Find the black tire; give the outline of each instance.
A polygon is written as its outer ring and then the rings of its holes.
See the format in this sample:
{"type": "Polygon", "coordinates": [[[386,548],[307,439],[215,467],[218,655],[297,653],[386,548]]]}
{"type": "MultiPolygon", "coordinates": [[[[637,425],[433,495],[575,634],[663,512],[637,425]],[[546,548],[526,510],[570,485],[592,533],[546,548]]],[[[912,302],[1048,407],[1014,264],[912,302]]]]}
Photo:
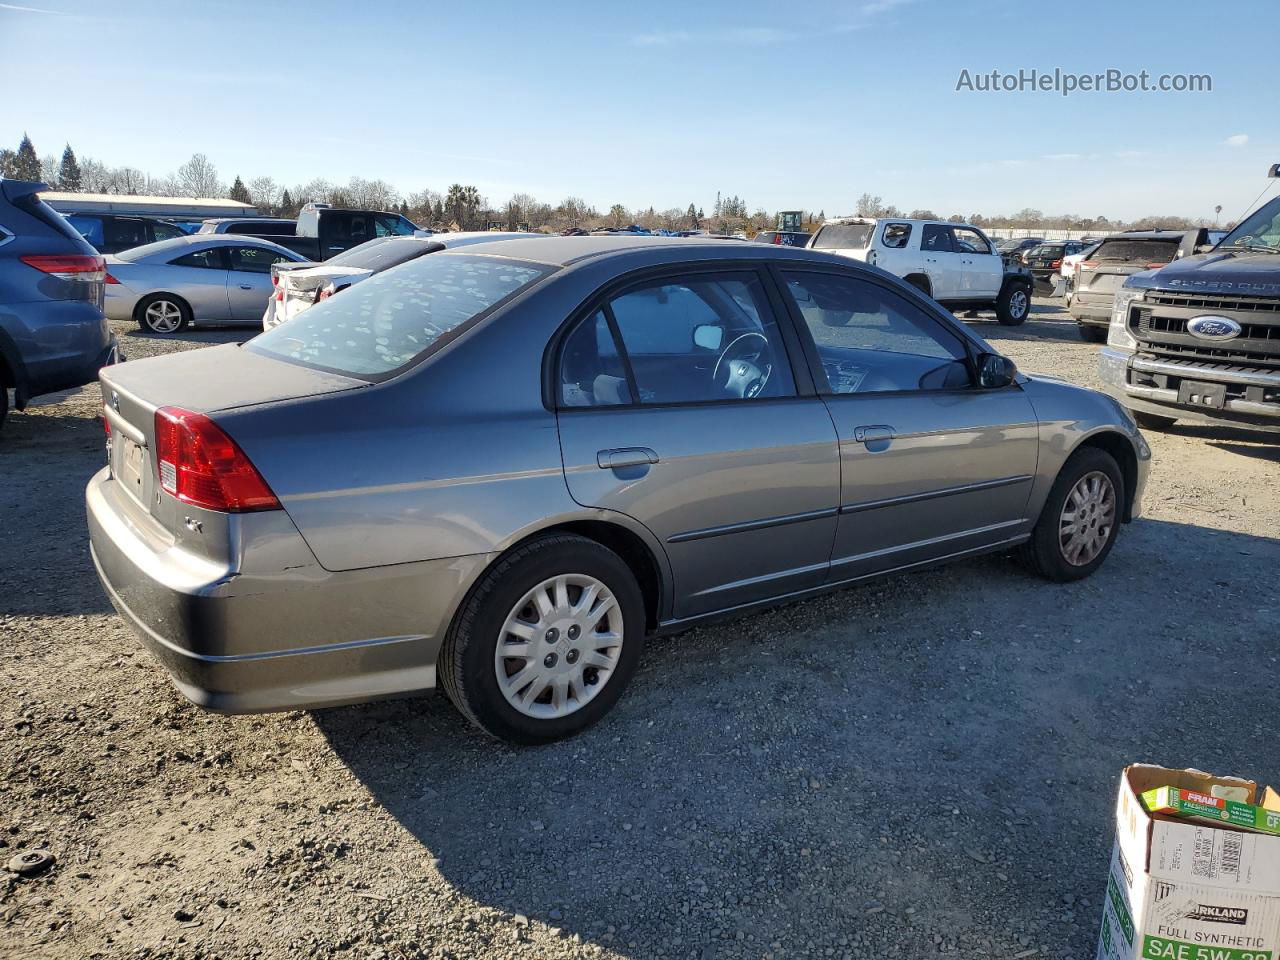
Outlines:
{"type": "Polygon", "coordinates": [[[465,717],[493,737],[524,745],[544,744],[576,735],[601,719],[618,701],[639,664],[646,626],[643,596],[634,574],[619,556],[594,541],[571,535],[556,535],[536,539],[518,547],[484,573],[463,604],[443,644],[437,665],[443,691],[465,717]],[[561,574],[584,574],[598,580],[612,592],[620,610],[624,637],[617,663],[600,691],[573,712],[557,718],[535,718],[520,712],[507,701],[500,689],[495,668],[496,648],[508,614],[521,598],[546,580],[561,574]]]}
{"type": "Polygon", "coordinates": [[[1178,421],[1174,418],[1143,412],[1131,411],[1136,422],[1140,428],[1158,432],[1168,430],[1178,421]]]}
{"type": "Polygon", "coordinates": [[[1019,326],[1025,322],[1029,314],[1031,303],[1031,291],[1028,285],[1021,283],[1009,283],[1004,286],[997,299],[995,307],[996,316],[999,323],[1004,326],[1019,326]]]}
{"type": "Polygon", "coordinates": [[[1091,343],[1102,343],[1106,342],[1108,334],[1108,328],[1086,323],[1078,323],[1078,332],[1081,339],[1086,342],[1091,343]]]}
{"type": "Polygon", "coordinates": [[[164,336],[175,334],[183,330],[192,322],[192,312],[190,306],[183,298],[167,293],[158,293],[146,296],[135,305],[134,318],[141,328],[153,334],[164,336]],[[149,309],[159,304],[168,304],[177,309],[179,316],[176,326],[170,328],[166,325],[162,328],[148,313],[149,309]]]}
{"type": "Polygon", "coordinates": [[[1019,559],[1033,572],[1055,582],[1071,582],[1089,576],[1103,563],[1113,546],[1122,520],[1125,498],[1124,478],[1119,467],[1112,455],[1096,447],[1084,447],[1069,458],[1056,479],[1029,540],[1019,550],[1019,559]],[[1082,564],[1073,563],[1066,558],[1060,534],[1061,517],[1069,494],[1081,479],[1095,472],[1102,474],[1110,481],[1114,503],[1113,518],[1103,546],[1089,562],[1082,564]]]}

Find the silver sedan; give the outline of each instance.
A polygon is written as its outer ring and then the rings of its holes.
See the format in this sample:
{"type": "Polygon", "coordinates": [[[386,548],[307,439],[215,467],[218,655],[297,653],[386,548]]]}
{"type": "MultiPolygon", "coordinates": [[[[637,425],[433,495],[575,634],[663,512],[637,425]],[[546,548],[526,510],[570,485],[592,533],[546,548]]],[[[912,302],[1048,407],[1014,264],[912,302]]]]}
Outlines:
{"type": "Polygon", "coordinates": [[[878,268],[801,248],[657,238],[585,237],[506,241],[438,253],[386,270],[251,341],[110,366],[101,373],[110,459],[86,490],[92,553],[108,596],[189,699],[217,711],[244,712],[339,704],[442,687],[461,712],[492,735],[528,744],[575,734],[604,715],[622,696],[648,636],[946,560],[1015,549],[1030,570],[1057,582],[1083,579],[1103,564],[1122,524],[1138,514],[1151,451],[1128,414],[1111,398],[1052,378],[1028,377],[930,299],[878,268]]]}
{"type": "Polygon", "coordinates": [[[187,236],[140,246],[106,258],[108,271],[104,309],[111,320],[134,321],[151,333],[170,335],[195,322],[259,322],[272,292],[271,266],[276,263],[306,261],[297,254],[268,240],[229,234],[208,234],[187,236]]]}

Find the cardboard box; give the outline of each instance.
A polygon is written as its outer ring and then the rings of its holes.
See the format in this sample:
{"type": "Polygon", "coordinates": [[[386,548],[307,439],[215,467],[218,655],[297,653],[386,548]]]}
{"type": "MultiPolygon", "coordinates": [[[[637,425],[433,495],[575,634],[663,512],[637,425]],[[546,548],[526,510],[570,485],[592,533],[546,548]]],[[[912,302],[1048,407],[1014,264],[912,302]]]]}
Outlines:
{"type": "MultiPolygon", "coordinates": [[[[1249,801],[1255,801],[1258,786],[1251,781],[1139,764],[1128,767],[1122,775],[1116,808],[1116,837],[1103,902],[1103,915],[1097,952],[1097,960],[1280,960],[1280,836],[1249,832],[1225,824],[1188,820],[1146,810],[1141,794],[1167,786],[1208,796],[1215,783],[1246,788],[1249,801]]],[[[1264,806],[1272,801],[1275,792],[1269,790],[1264,806]]]]}

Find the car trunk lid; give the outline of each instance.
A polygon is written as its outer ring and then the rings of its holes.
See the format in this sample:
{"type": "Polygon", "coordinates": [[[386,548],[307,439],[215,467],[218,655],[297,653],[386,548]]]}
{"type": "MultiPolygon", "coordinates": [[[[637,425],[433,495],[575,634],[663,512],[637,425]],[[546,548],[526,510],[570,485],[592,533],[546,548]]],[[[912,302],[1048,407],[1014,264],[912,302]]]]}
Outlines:
{"type": "Polygon", "coordinates": [[[1080,263],[1077,288],[1082,293],[1113,293],[1121,287],[1126,277],[1142,271],[1160,267],[1172,261],[1177,255],[1180,238],[1127,238],[1120,237],[1103,242],[1089,258],[1080,263]]]}
{"type": "Polygon", "coordinates": [[[231,344],[130,362],[104,368],[100,374],[106,427],[108,432],[108,462],[112,475],[140,513],[146,515],[173,536],[183,536],[193,513],[204,513],[178,501],[162,489],[156,455],[156,412],[165,406],[207,415],[216,423],[220,412],[301,398],[364,388],[367,382],[309,368],[240,349],[238,345],[231,344]]]}

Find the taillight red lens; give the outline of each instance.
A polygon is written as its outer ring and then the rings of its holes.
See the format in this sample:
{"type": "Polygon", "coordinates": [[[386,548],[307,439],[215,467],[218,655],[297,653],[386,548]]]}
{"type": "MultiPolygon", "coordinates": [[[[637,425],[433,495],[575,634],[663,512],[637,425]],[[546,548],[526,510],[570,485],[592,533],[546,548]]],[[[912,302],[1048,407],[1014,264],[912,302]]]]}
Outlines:
{"type": "Polygon", "coordinates": [[[181,501],[210,510],[233,513],[280,509],[279,502],[260,474],[236,443],[210,419],[202,415],[172,407],[163,407],[155,413],[156,456],[162,488],[181,501]]]}
{"type": "Polygon", "coordinates": [[[1167,264],[1167,262],[1153,262],[1147,264],[1145,268],[1148,269],[1157,269],[1161,268],[1167,264]]]}
{"type": "Polygon", "coordinates": [[[1051,262],[1051,268],[1056,269],[1060,267],[1062,262],[1060,258],[1059,260],[1055,260],[1051,262]]]}
{"type": "Polygon", "coordinates": [[[106,273],[105,278],[105,283],[109,285],[119,285],[120,281],[113,276],[109,273],[106,273]]]}
{"type": "Polygon", "coordinates": [[[20,258],[23,263],[40,271],[67,280],[76,280],[90,282],[102,282],[107,272],[104,258],[100,256],[82,255],[29,255],[20,258]]]}
{"type": "Polygon", "coordinates": [[[1083,261],[1077,265],[1079,267],[1096,268],[1098,264],[1096,261],[1083,261]]]}
{"type": "Polygon", "coordinates": [[[274,299],[279,302],[282,302],[284,299],[284,292],[282,288],[278,288],[274,295],[274,299]]]}

